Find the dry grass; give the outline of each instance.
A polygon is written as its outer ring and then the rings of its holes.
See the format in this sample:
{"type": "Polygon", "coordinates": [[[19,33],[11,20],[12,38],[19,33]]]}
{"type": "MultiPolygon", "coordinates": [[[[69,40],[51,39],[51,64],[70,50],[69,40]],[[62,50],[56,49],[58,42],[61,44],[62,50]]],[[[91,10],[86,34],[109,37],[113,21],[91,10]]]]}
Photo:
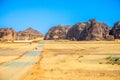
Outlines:
{"type": "Polygon", "coordinates": [[[34,66],[22,79],[27,80],[103,80],[120,80],[120,65],[115,64],[115,65],[110,64],[106,64],[107,60],[105,58],[109,56],[119,56],[120,58],[120,45],[119,41],[82,41],[78,42],[74,41],[46,41],[43,48],[42,58],[43,59],[39,61],[39,63],[34,66]]]}

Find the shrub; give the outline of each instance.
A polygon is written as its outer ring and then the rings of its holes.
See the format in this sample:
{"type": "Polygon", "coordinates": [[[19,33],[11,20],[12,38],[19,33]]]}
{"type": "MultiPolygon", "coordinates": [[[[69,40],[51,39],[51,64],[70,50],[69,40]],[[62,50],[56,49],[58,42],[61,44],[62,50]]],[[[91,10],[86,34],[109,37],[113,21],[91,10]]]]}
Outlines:
{"type": "Polygon", "coordinates": [[[107,60],[112,61],[120,61],[120,57],[112,57],[110,56],[106,58],[107,60]]]}

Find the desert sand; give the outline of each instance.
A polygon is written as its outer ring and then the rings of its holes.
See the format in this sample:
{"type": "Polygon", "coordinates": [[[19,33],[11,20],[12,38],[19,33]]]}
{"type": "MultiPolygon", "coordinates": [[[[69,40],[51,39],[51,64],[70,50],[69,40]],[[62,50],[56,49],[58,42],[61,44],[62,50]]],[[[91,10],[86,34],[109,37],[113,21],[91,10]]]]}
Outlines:
{"type": "Polygon", "coordinates": [[[39,59],[38,56],[40,53],[41,47],[40,49],[41,45],[39,44],[38,46],[38,43],[31,43],[33,44],[27,43],[1,43],[0,56],[0,80],[19,80],[21,76],[25,74],[28,70],[29,69],[35,64],[36,64],[36,63],[38,60],[39,59]]]}
{"type": "Polygon", "coordinates": [[[31,43],[33,44],[27,43],[0,43],[0,64],[13,60],[17,59],[23,56],[24,54],[25,53],[35,49],[38,45],[37,43],[31,43]]]}
{"type": "Polygon", "coordinates": [[[106,60],[106,57],[111,56],[115,56],[120,57],[120,43],[119,39],[118,41],[67,41],[59,40],[57,41],[45,41],[41,43],[38,44],[36,43],[29,45],[31,44],[14,44],[10,43],[11,47],[7,47],[4,45],[5,46],[0,49],[0,57],[2,57],[4,56],[4,58],[0,58],[1,65],[0,66],[0,80],[104,80],[120,80],[120,65],[118,64],[107,64],[108,60],[106,60]],[[12,53],[7,53],[9,49],[10,49],[12,53]],[[15,58],[13,55],[11,59],[10,56],[14,54],[15,54],[15,58]],[[20,50],[24,50],[20,52],[19,53],[20,50]],[[7,56],[3,55],[5,53],[7,56]],[[18,45],[17,46],[17,47],[14,46],[18,45]],[[25,47],[20,47],[23,46],[25,47]]]}
{"type": "Polygon", "coordinates": [[[107,64],[107,60],[105,58],[109,56],[119,56],[120,58],[120,43],[115,41],[78,41],[80,42],[72,41],[46,41],[44,44],[42,54],[42,56],[38,63],[29,70],[27,74],[22,77],[21,80],[120,80],[120,65],[116,64],[112,65],[113,64],[107,64]]]}

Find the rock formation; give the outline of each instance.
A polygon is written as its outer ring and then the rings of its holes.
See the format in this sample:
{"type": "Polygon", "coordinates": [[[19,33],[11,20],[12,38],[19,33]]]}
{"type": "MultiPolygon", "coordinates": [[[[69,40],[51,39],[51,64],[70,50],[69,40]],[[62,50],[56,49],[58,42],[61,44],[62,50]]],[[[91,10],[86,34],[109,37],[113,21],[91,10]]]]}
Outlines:
{"type": "Polygon", "coordinates": [[[116,22],[110,32],[110,35],[113,35],[115,39],[120,39],[120,22],[116,22]]]}
{"type": "Polygon", "coordinates": [[[109,35],[109,31],[110,31],[108,26],[106,24],[97,22],[95,19],[91,19],[93,20],[89,20],[88,22],[79,23],[72,26],[68,31],[67,35],[67,39],[74,40],[114,40],[113,36],[109,35]]]}
{"type": "MultiPolygon", "coordinates": [[[[55,26],[50,29],[49,30],[45,36],[44,39],[45,40],[61,39],[76,40],[78,41],[83,40],[109,40],[120,39],[120,22],[115,23],[113,28],[108,27],[105,23],[102,23],[98,22],[94,19],[93,19],[86,22],[78,23],[72,26],[73,27],[69,26],[65,26],[59,25],[55,26]]],[[[5,41],[22,40],[32,40],[34,39],[43,37],[42,33],[41,33],[38,31],[31,28],[29,28],[23,31],[17,32],[16,32],[11,28],[0,28],[0,41],[5,41]]]]}
{"type": "Polygon", "coordinates": [[[0,28],[0,41],[13,41],[15,36],[15,31],[11,28],[0,28]]]}
{"type": "Polygon", "coordinates": [[[57,25],[59,26],[55,26],[50,29],[45,36],[44,39],[45,40],[59,39],[66,39],[66,35],[68,30],[70,27],[71,26],[65,26],[57,25]]]}
{"type": "Polygon", "coordinates": [[[23,31],[17,32],[16,33],[16,38],[14,39],[19,40],[30,40],[38,38],[43,37],[42,33],[38,31],[31,28],[29,28],[23,31]]]}

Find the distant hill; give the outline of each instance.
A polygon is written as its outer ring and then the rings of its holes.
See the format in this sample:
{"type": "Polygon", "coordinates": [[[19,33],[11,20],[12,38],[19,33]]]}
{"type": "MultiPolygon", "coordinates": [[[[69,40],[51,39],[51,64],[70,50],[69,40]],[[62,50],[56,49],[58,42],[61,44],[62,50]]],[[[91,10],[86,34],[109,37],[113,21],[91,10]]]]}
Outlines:
{"type": "Polygon", "coordinates": [[[120,22],[115,23],[113,28],[110,28],[107,24],[98,22],[94,19],[92,19],[86,22],[81,22],[74,25],[70,27],[60,26],[62,25],[55,26],[50,29],[45,36],[44,39],[47,40],[62,39],[75,40],[79,41],[84,40],[99,40],[97,41],[102,40],[109,40],[120,39],[120,22]]]}
{"type": "Polygon", "coordinates": [[[15,30],[11,28],[0,28],[0,41],[8,41],[21,40],[35,40],[42,39],[43,35],[42,33],[38,31],[31,28],[29,28],[23,31],[17,32],[13,31],[15,30]]]}
{"type": "Polygon", "coordinates": [[[47,33],[44,38],[44,40],[48,40],[59,39],[66,39],[67,32],[68,30],[71,26],[66,26],[59,25],[55,26],[51,28],[50,29],[47,33]]]}
{"type": "Polygon", "coordinates": [[[115,39],[120,39],[120,21],[116,22],[110,32],[110,34],[114,36],[115,39]]]}
{"type": "Polygon", "coordinates": [[[111,35],[109,35],[110,29],[107,24],[98,22],[94,19],[90,20],[88,22],[84,22],[76,24],[71,27],[71,30],[70,28],[67,34],[67,39],[74,40],[79,40],[77,41],[82,40],[114,40],[114,37],[111,35]]]}
{"type": "Polygon", "coordinates": [[[0,41],[13,41],[15,37],[15,33],[14,29],[10,28],[0,28],[0,41]]]}
{"type": "Polygon", "coordinates": [[[85,40],[109,40],[120,39],[120,21],[116,22],[112,28],[108,26],[108,25],[104,23],[98,22],[94,19],[93,19],[91,20],[90,20],[86,22],[81,22],[71,26],[65,26],[59,25],[51,27],[48,32],[47,32],[45,36],[40,32],[31,28],[29,28],[23,31],[17,32],[13,31],[15,30],[11,28],[0,28],[0,41],[5,41],[22,40],[36,40],[34,41],[42,40],[44,36],[44,40],[50,40],[61,39],[74,40],[78,41],[85,40]]]}
{"type": "Polygon", "coordinates": [[[16,31],[16,35],[15,39],[18,40],[32,40],[38,38],[43,37],[43,34],[40,32],[31,28],[29,28],[23,31],[17,32],[16,31]]]}

